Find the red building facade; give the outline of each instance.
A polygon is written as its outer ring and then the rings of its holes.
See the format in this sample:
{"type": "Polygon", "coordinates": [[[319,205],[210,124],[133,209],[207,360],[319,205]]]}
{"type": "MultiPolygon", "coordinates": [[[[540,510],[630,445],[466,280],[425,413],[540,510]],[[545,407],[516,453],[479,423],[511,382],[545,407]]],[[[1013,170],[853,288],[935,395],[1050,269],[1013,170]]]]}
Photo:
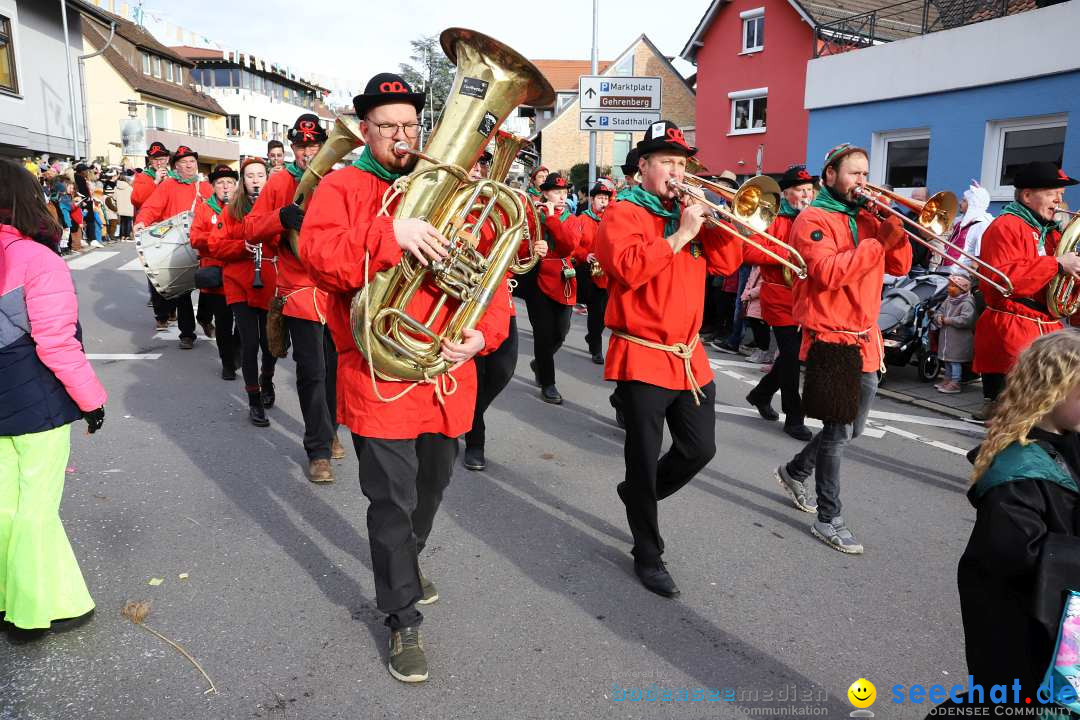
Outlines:
{"type": "Polygon", "coordinates": [[[804,108],[806,66],[814,51],[814,26],[810,17],[795,0],[714,0],[680,56],[697,66],[696,87],[697,92],[696,137],[700,160],[715,174],[727,169],[743,177],[761,172],[779,174],[793,164],[805,163],[809,114],[804,108]]]}

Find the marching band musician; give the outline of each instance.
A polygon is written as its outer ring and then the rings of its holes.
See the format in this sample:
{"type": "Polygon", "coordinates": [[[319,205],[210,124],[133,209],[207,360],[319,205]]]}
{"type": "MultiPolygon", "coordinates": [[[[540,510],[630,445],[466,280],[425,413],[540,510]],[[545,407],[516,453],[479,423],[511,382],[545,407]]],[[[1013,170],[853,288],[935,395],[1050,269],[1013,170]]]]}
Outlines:
{"type": "Polygon", "coordinates": [[[840,466],[845,445],[863,431],[878,384],[878,371],[883,368],[883,341],[877,324],[884,274],[904,275],[910,270],[912,258],[911,246],[899,220],[891,216],[883,222],[863,208],[866,202],[857,191],[867,185],[868,157],[866,150],[844,143],[827,152],[818,197],[794,220],[788,236],[807,264],[808,276],[794,285],[793,319],[803,327],[800,355],[808,364],[803,400],[809,412],[813,376],[822,380],[815,397],[828,396],[848,410],[857,405],[851,422],[836,421],[839,413],[807,412],[813,416],[823,416],[824,426],[790,462],[777,468],[775,476],[800,510],[818,514],[810,532],[840,553],[860,554],[864,551],[842,518],[839,491],[840,466]],[[804,482],[814,473],[818,503],[811,501],[804,482]]]}
{"type": "MultiPolygon", "coordinates": [[[[469,429],[476,400],[476,375],[472,358],[482,352],[492,353],[507,338],[509,301],[505,283],[501,283],[476,328],[464,331],[461,343],[443,342],[441,356],[453,365],[449,373],[420,384],[379,379],[354,342],[350,324],[350,302],[374,273],[394,268],[407,252],[421,266],[447,256],[448,240],[423,218],[393,218],[397,200],[388,206],[389,214],[380,213],[385,193],[395,179],[411,171],[416,162],[411,155],[398,156],[393,145],[401,141],[417,148],[420,128],[417,115],[426,98],[395,73],[379,73],[353,101],[367,145],[356,162],[323,178],[315,191],[299,238],[300,254],[318,284],[329,292],[328,322],[340,352],[338,409],[342,422],[350,428],[359,463],[361,489],[370,502],[366,516],[378,607],[385,614],[390,633],[389,672],[402,682],[421,682],[428,678],[428,665],[419,630],[423,617],[416,605],[437,601],[438,592],[419,570],[418,557],[425,545],[444,491],[449,483],[457,450],[457,437],[469,429]]],[[[431,283],[424,283],[404,309],[413,317],[426,318],[443,294],[431,283]]],[[[452,309],[444,306],[436,322],[452,309]]]]}
{"type": "MultiPolygon", "coordinates": [[[[760,297],[763,321],[772,328],[778,347],[778,354],[770,370],[749,393],[746,398],[766,420],[777,420],[779,416],[770,404],[773,396],[779,389],[785,418],[784,432],[797,440],[810,441],[813,433],[805,426],[799,389],[800,375],[799,353],[801,342],[800,329],[792,314],[792,287],[787,284],[783,265],[774,262],[761,265],[762,286],[760,297]]],[[[789,168],[780,179],[779,184],[782,194],[780,206],[776,217],[767,230],[769,234],[783,242],[791,244],[790,233],[793,222],[800,212],[809,206],[814,196],[814,188],[817,178],[809,174],[804,166],[796,165],[789,168]]],[[[783,248],[770,246],[771,250],[783,254],[783,248]]]]}
{"type": "MultiPolygon", "coordinates": [[[[212,172],[209,179],[213,192],[205,203],[200,203],[196,208],[189,236],[192,247],[198,252],[200,260],[199,269],[214,267],[223,268],[225,263],[210,250],[209,239],[211,232],[221,221],[225,206],[235,192],[239,174],[226,165],[218,165],[212,172]]],[[[237,352],[239,348],[239,337],[233,322],[233,315],[227,304],[223,284],[217,287],[199,288],[198,317],[209,318],[203,325],[208,337],[215,337],[222,368],[221,374],[223,381],[236,379],[235,365],[237,352]],[[207,327],[210,322],[216,323],[216,330],[212,324],[207,327]]]]}
{"type": "Polygon", "coordinates": [[[541,187],[545,182],[550,172],[547,167],[540,165],[533,170],[530,174],[530,183],[527,192],[536,202],[542,202],[542,197],[541,187]]]}
{"type": "Polygon", "coordinates": [[[593,363],[600,365],[604,364],[603,343],[604,316],[607,300],[607,279],[605,275],[593,276],[591,260],[595,260],[594,249],[596,236],[602,217],[614,194],[614,185],[605,178],[600,178],[589,193],[589,207],[577,218],[576,227],[577,245],[573,254],[578,283],[577,290],[578,299],[587,306],[587,328],[586,341],[593,363]]]}
{"type": "Polygon", "coordinates": [[[1020,352],[1039,336],[1064,327],[1060,320],[1049,313],[1046,304],[1047,284],[1060,272],[1080,277],[1080,258],[1072,251],[1055,258],[1060,235],[1054,219],[1057,209],[1063,202],[1064,188],[1079,183],[1051,162],[1037,161],[1018,167],[1014,178],[1015,198],[983,232],[980,259],[1003,272],[1013,284],[1014,294],[1007,298],[985,282],[980,283],[988,307],[976,323],[973,372],[981,373],[986,403],[977,419],[988,419],[994,402],[1004,387],[1006,374],[1013,367],[1020,352]]]}
{"type": "MultiPolygon", "coordinates": [[[[212,193],[210,187],[198,180],[198,153],[181,144],[169,158],[171,170],[166,178],[159,183],[150,198],[142,204],[136,216],[135,233],[146,227],[194,208],[198,197],[204,200],[212,193]]],[[[155,292],[152,297],[158,330],[167,329],[169,313],[175,309],[180,332],[179,345],[180,349],[192,349],[195,339],[195,316],[189,292],[177,298],[168,300],[155,292]]]]}
{"type": "MultiPolygon", "coordinates": [[[[305,113],[298,117],[287,133],[295,159],[285,165],[285,172],[272,173],[251,211],[243,220],[247,243],[262,245],[277,255],[276,302],[284,303],[282,311],[291,341],[296,368],[296,382],[304,424],[303,445],[309,461],[308,478],[313,483],[333,482],[334,476],[330,460],[344,458],[346,452],[337,437],[336,404],[337,351],[326,327],[326,293],[315,285],[307,270],[284,241],[284,233],[301,228],[304,212],[292,201],[298,184],[310,160],[321,148],[327,137],[315,114],[305,113]]],[[[275,401],[273,379],[264,375],[259,379],[264,407],[271,408],[275,401]]]]}
{"type": "Polygon", "coordinates": [[[640,184],[640,179],[638,174],[639,156],[636,148],[633,148],[628,151],[623,165],[619,166],[623,173],[626,186],[624,189],[619,191],[620,196],[627,190],[635,186],[640,184]]]}
{"type": "Polygon", "coordinates": [[[267,161],[257,157],[249,157],[241,165],[241,182],[224,211],[220,213],[208,241],[210,253],[225,262],[223,273],[225,300],[233,314],[240,341],[241,369],[249,401],[249,421],[257,427],[267,427],[270,423],[266,416],[259,381],[260,377],[273,379],[277,358],[270,352],[267,342],[267,312],[276,287],[276,259],[274,249],[266,245],[258,267],[262,287],[256,287],[256,264],[244,231],[244,220],[267,181],[267,161]],[[261,348],[261,373],[259,362],[261,348]]]}
{"type": "Polygon", "coordinates": [[[566,181],[559,173],[549,173],[540,188],[543,197],[537,206],[549,252],[538,264],[538,269],[534,271],[535,286],[525,293],[526,304],[534,341],[534,358],[530,363],[536,383],[541,389],[541,399],[552,404],[560,404],[564,401],[555,384],[554,355],[562,345],[569,330],[572,308],[576,301],[577,280],[571,256],[576,244],[576,231],[577,219],[565,205],[569,187],[566,181]]]}
{"type": "Polygon", "coordinates": [[[697,153],[674,123],[663,121],[652,124],[637,146],[641,184],[630,187],[606,211],[599,228],[594,251],[609,279],[606,323],[611,331],[604,377],[617,383],[613,401],[625,423],[625,479],[617,486],[634,540],[634,572],[648,590],[670,598],[680,593],[662,560],[664,544],[658,528],[657,502],[674,494],[705,466],[715,453],[715,387],[706,352],[697,344],[703,311],[706,272],[727,275],[743,263],[743,243],[726,232],[703,226],[707,209],[696,201],[683,207],[668,180],[683,181],[687,159],[697,153]],[[665,419],[673,440],[671,448],[659,460],[665,419]]]}
{"type": "MultiPolygon", "coordinates": [[[[160,141],[153,141],[147,151],[147,165],[143,170],[135,175],[132,181],[131,201],[133,209],[133,217],[137,217],[140,208],[150,197],[161,181],[168,177],[170,152],[160,141]]],[[[150,306],[156,308],[159,303],[163,305],[167,303],[156,290],[148,278],[147,283],[150,295],[150,306]]],[[[157,319],[157,331],[168,329],[168,317],[164,321],[157,319]]]]}

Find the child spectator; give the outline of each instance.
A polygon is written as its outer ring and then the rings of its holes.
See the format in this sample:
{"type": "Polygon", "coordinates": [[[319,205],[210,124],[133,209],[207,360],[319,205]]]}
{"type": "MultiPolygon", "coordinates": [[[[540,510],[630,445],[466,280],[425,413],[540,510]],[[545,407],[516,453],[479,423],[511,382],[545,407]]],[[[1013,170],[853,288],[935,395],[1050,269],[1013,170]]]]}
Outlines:
{"type": "Polygon", "coordinates": [[[971,361],[973,356],[973,341],[976,316],[975,302],[970,293],[970,280],[965,276],[953,275],[949,277],[948,297],[942,304],[933,322],[940,328],[938,344],[938,355],[945,365],[945,381],[935,386],[939,392],[947,394],[961,393],[960,383],[963,364],[971,361]]]}

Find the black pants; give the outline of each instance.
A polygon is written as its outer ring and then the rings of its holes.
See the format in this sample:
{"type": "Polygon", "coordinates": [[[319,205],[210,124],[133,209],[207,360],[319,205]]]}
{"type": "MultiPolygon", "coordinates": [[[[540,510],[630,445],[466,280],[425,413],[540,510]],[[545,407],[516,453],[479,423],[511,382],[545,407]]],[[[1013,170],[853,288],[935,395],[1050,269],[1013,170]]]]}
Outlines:
{"type": "Polygon", "coordinates": [[[150,285],[151,297],[156,320],[163,322],[167,321],[171,313],[175,310],[177,315],[177,322],[181,338],[195,339],[195,312],[192,304],[190,292],[185,293],[174,299],[166,299],[150,285]]]}
{"type": "Polygon", "coordinates": [[[538,288],[533,292],[528,292],[526,299],[527,310],[534,337],[534,354],[536,365],[536,378],[539,385],[543,387],[555,384],[555,375],[554,356],[563,343],[568,332],[571,318],[571,307],[553,300],[543,293],[538,288]]]}
{"type": "Polygon", "coordinates": [[[586,340],[588,348],[590,354],[595,355],[603,352],[603,343],[604,317],[607,301],[607,290],[596,285],[591,273],[588,263],[578,263],[576,267],[577,277],[577,298],[578,302],[585,305],[588,311],[586,340]]]}
{"type": "Polygon", "coordinates": [[[777,341],[778,354],[770,370],[750,393],[750,398],[757,403],[769,402],[778,389],[781,394],[782,409],[785,415],[785,426],[799,426],[804,424],[804,417],[799,389],[800,373],[799,353],[801,345],[801,332],[798,326],[779,326],[772,329],[777,341]]]}
{"type": "Polygon", "coordinates": [[[119,235],[121,239],[128,239],[133,237],[133,217],[129,216],[120,216],[120,231],[119,235]]]}
{"type": "Polygon", "coordinates": [[[750,328],[754,339],[754,343],[757,348],[763,351],[767,351],[770,346],[770,339],[769,326],[762,320],[758,318],[751,318],[747,317],[745,322],[750,328]]]}
{"type": "Polygon", "coordinates": [[[515,372],[518,353],[518,337],[516,317],[510,317],[509,335],[496,350],[485,356],[474,356],[477,375],[477,393],[473,424],[471,429],[465,436],[466,447],[476,447],[483,448],[485,444],[485,427],[484,414],[491,403],[506,386],[515,372]]]}
{"type": "Polygon", "coordinates": [[[386,623],[392,630],[419,625],[424,618],[414,605],[422,596],[417,558],[426,543],[445,489],[449,484],[458,446],[457,440],[440,434],[422,434],[415,439],[395,440],[362,437],[354,434],[353,441],[359,464],[360,486],[370,503],[367,512],[367,525],[378,608],[387,614],[386,623]]]}
{"type": "Polygon", "coordinates": [[[723,277],[708,275],[706,280],[703,315],[701,334],[714,334],[719,326],[718,315],[720,296],[723,284],[723,277]]]}
{"type": "Polygon", "coordinates": [[[309,460],[330,459],[332,442],[337,430],[336,413],[336,385],[337,353],[329,330],[319,322],[290,317],[285,317],[292,343],[293,358],[296,363],[297,388],[305,427],[303,444],[309,460]]]}
{"type": "Polygon", "coordinates": [[[224,296],[200,291],[198,315],[203,316],[206,312],[213,321],[215,326],[215,340],[223,367],[234,368],[235,364],[235,357],[240,344],[239,332],[233,321],[233,314],[226,301],[224,296]]]}
{"type": "Polygon", "coordinates": [[[262,365],[261,376],[270,378],[274,375],[277,358],[270,353],[267,343],[266,328],[267,311],[244,303],[234,303],[229,306],[233,313],[236,327],[240,338],[242,373],[246,388],[250,392],[257,392],[260,388],[259,353],[261,348],[262,356],[262,365]]]}
{"type": "Polygon", "coordinates": [[[633,554],[636,560],[647,565],[656,564],[665,549],[658,527],[657,508],[658,501],[671,496],[687,483],[708,463],[715,453],[715,383],[709,382],[703,389],[706,397],[697,406],[690,391],[678,391],[638,382],[619,381],[615,390],[626,424],[624,454],[626,470],[625,479],[617,489],[626,509],[627,518],[634,540],[633,554]],[[665,419],[672,438],[671,448],[660,458],[665,419]]]}
{"type": "Polygon", "coordinates": [[[1005,383],[1006,375],[997,373],[982,373],[983,395],[985,400],[996,400],[1005,387],[1005,383]]]}

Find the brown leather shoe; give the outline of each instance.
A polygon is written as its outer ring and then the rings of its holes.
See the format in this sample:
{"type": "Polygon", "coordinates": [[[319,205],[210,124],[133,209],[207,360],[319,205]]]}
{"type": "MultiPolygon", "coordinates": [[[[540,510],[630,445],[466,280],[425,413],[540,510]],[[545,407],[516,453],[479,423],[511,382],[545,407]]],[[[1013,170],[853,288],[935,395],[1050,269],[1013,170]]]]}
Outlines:
{"type": "Polygon", "coordinates": [[[312,483],[328,483],[334,481],[334,476],[330,462],[328,459],[319,458],[311,461],[309,465],[309,478],[312,483]]]}
{"type": "Polygon", "coordinates": [[[333,439],[331,449],[331,458],[334,460],[340,460],[346,458],[346,451],[343,445],[336,436],[333,439]]]}

